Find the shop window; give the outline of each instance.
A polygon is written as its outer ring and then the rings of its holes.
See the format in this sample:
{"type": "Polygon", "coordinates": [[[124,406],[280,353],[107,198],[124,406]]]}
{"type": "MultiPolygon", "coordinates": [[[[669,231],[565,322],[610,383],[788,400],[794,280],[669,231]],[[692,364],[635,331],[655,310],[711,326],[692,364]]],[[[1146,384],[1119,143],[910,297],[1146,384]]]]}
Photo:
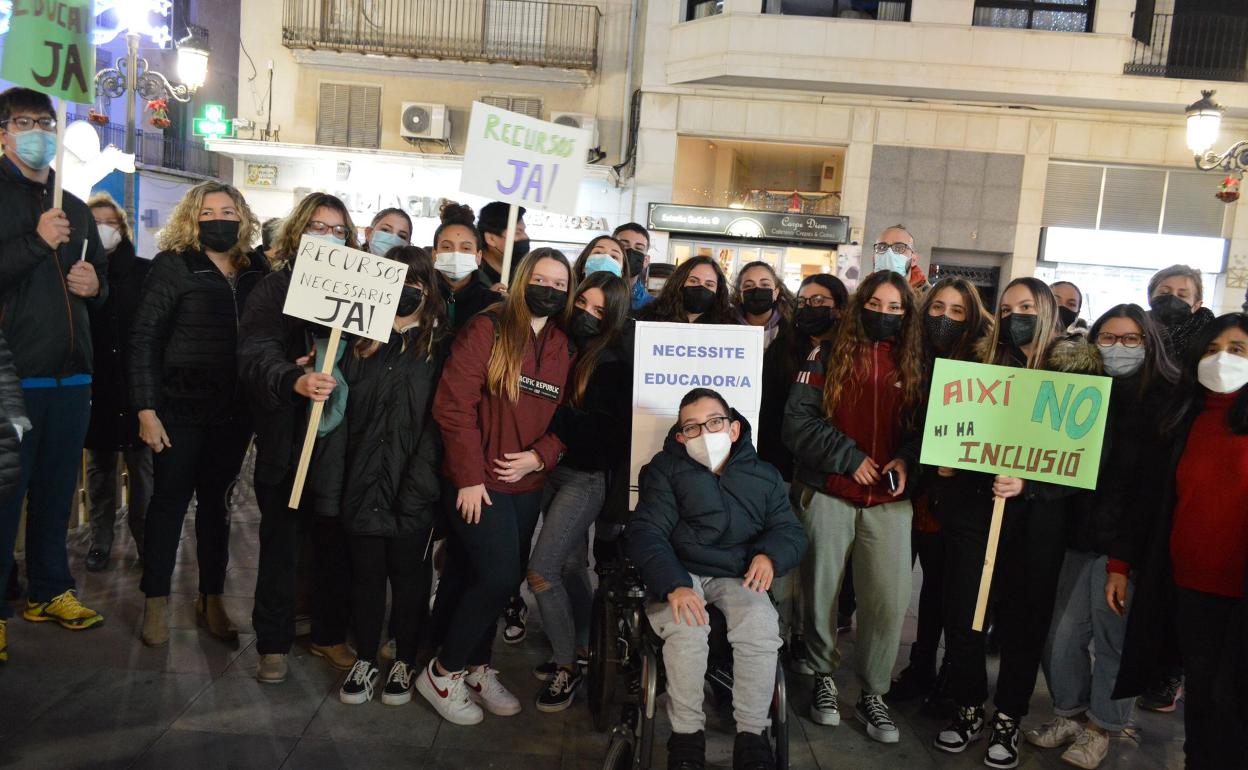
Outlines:
{"type": "Polygon", "coordinates": [[[321,145],[377,149],[380,145],[380,107],[381,89],[376,87],[334,83],[320,83],[316,140],[321,145]]]}
{"type": "Polygon", "coordinates": [[[686,137],[679,136],[673,202],[678,204],[819,215],[839,215],[845,155],[845,148],[686,137]]]}
{"type": "Polygon", "coordinates": [[[494,107],[511,111],[541,120],[543,104],[540,98],[528,96],[512,96],[486,95],[480,97],[479,101],[494,107]]]}
{"type": "Polygon", "coordinates": [[[979,26],[1073,32],[1092,32],[1094,0],[976,0],[973,24],[979,26]]]}
{"type": "Polygon", "coordinates": [[[911,0],[763,0],[763,12],[790,15],[867,19],[886,21],[910,21],[911,0]]]}
{"type": "Polygon", "coordinates": [[[723,0],[685,0],[685,9],[684,20],[689,21],[722,14],[724,5],[723,0]]]}

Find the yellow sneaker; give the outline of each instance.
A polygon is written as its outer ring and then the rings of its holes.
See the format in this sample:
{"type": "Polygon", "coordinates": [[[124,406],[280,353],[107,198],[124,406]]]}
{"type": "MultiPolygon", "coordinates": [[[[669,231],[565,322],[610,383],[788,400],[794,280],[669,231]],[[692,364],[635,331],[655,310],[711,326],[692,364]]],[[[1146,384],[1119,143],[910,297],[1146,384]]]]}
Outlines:
{"type": "Polygon", "coordinates": [[[28,600],[22,617],[28,621],[35,622],[54,621],[66,629],[75,630],[84,630],[100,624],[105,620],[101,614],[82,605],[77,598],[75,590],[70,589],[48,602],[39,603],[28,600]]]}
{"type": "Polygon", "coordinates": [[[8,658],[7,647],[7,637],[6,620],[0,620],[0,663],[7,662],[8,658]]]}

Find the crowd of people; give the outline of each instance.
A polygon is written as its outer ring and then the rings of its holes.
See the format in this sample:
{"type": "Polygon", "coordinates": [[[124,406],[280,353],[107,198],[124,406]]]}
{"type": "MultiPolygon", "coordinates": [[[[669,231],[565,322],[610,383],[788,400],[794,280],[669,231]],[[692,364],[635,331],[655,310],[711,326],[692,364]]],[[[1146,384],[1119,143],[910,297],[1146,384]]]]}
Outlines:
{"type": "MultiPolygon", "coordinates": [[[[1017,767],[1022,739],[1077,767],[1096,768],[1131,721],[1133,705],[1172,711],[1182,687],[1188,768],[1244,768],[1239,742],[1248,709],[1248,315],[1207,310],[1199,272],[1178,264],[1155,274],[1140,304],[1120,304],[1087,323],[1079,287],[1018,277],[1004,288],[993,312],[965,279],[926,281],[912,235],[899,225],[881,233],[855,292],[831,274],[806,275],[794,294],[768,262],[744,264],[732,279],[708,256],[681,261],[656,296],[648,292],[649,231],[633,222],[592,240],[574,260],[553,248],[530,249],[521,209],[509,274],[504,276],[507,204],[445,205],[430,249],[412,242],[412,220],[400,209],[382,210],[363,228],[333,194],[310,193],[280,220],[260,223],[236,188],[215,181],[196,185],[170,214],[153,261],[137,259],[127,214],[105,194],[52,207],[52,108],[46,96],[19,87],[0,94],[0,407],[0,579],[11,574],[19,519],[26,510],[24,619],[84,631],[105,619],[78,599],[65,542],[84,446],[93,535],[85,568],[110,568],[119,503],[118,467],[127,468],[126,519],[142,562],[143,645],[168,644],[170,586],[186,512],[195,499],[197,618],[207,634],[234,645],[240,637],[222,596],[230,554],[229,496],[252,446],[261,543],[253,613],[260,683],[281,684],[299,624],[308,620],[311,652],[343,672],[341,702],[404,705],[416,691],[447,721],[467,726],[525,710],[491,664],[501,619],[505,643],[526,638],[525,583],[537,601],[551,656],[532,673],[544,682],[534,708],[551,713],[571,707],[585,675],[595,561],[631,559],[650,593],[649,624],[664,641],[671,769],[705,766],[703,698],[711,604],[726,617],[736,732],[735,768],[774,768],[765,732],[778,656],[811,687],[811,722],[839,725],[839,637],[848,627],[845,596],[855,594],[854,716],[876,742],[899,741],[887,700],[918,700],[947,726],[931,731],[935,748],[955,754],[986,738],[985,765],[1017,767]],[[919,464],[926,394],[937,358],[1109,376],[1113,387],[1098,486],[1093,491],[919,464]],[[717,392],[698,388],[686,395],[661,451],[642,469],[635,511],[629,505],[633,320],[761,326],[765,338],[760,423],[753,426],[717,392]],[[327,329],[282,313],[300,241],[308,235],[403,262],[408,267],[389,341],[349,337],[329,350],[327,329]],[[994,497],[1007,498],[986,633],[971,629],[994,497]],[[918,626],[907,667],[893,679],[916,561],[923,567],[918,626]],[[299,508],[289,506],[311,403],[325,408],[299,508]],[[1023,727],[1041,670],[1053,699],[1054,721],[1023,727]],[[1000,651],[991,718],[987,716],[989,649],[1000,651]]],[[[0,661],[7,660],[8,602],[0,603],[0,661]]]]}

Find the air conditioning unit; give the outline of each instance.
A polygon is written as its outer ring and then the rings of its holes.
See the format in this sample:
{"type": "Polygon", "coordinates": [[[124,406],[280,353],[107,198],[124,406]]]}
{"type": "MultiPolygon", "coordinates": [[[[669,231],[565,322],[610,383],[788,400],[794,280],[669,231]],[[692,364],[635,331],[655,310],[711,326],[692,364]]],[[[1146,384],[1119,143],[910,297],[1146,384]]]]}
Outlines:
{"type": "Polygon", "coordinates": [[[451,132],[451,123],[449,110],[442,104],[404,102],[401,109],[400,135],[405,138],[429,140],[449,140],[451,132]]]}
{"type": "Polygon", "coordinates": [[[599,144],[599,138],[595,116],[587,114],[564,112],[552,112],[550,118],[553,123],[587,130],[590,134],[590,148],[597,148],[599,144]]]}

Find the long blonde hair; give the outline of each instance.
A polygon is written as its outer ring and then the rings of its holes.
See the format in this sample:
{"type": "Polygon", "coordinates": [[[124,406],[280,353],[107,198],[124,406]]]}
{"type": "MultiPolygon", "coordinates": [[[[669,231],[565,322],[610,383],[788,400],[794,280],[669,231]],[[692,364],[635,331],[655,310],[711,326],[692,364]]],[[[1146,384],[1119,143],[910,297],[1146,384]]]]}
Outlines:
{"type": "MultiPolygon", "coordinates": [[[[1022,277],[1013,280],[1002,290],[1001,297],[1014,286],[1023,286],[1029,290],[1035,302],[1037,319],[1031,354],[1027,358],[1024,369],[1044,369],[1050,352],[1060,335],[1062,328],[1059,318],[1057,302],[1049,286],[1042,281],[1033,277],[1022,277]]],[[[1009,349],[1011,345],[1007,331],[1003,334],[1008,325],[1008,320],[1001,318],[999,306],[994,325],[989,334],[985,346],[983,363],[1012,366],[1009,349]]]]}
{"type": "MultiPolygon", "coordinates": [[[[512,287],[500,309],[495,338],[488,363],[486,380],[488,392],[516,404],[519,398],[519,381],[524,358],[530,344],[532,317],[525,298],[536,264],[545,258],[559,262],[567,270],[568,280],[567,290],[569,301],[575,294],[575,281],[570,264],[562,252],[548,247],[534,250],[522,260],[516,269],[511,283],[512,287]]],[[[552,315],[546,323],[555,323],[565,310],[552,315]]]]}
{"type": "Polygon", "coordinates": [[[296,256],[300,242],[316,210],[321,207],[331,208],[341,214],[347,233],[345,246],[352,248],[359,248],[356,238],[356,229],[346,205],[338,197],[322,192],[313,192],[304,197],[282,221],[281,226],[273,241],[269,254],[274,271],[284,268],[296,256]]]}
{"type": "Polygon", "coordinates": [[[231,185],[211,181],[201,183],[192,188],[174,208],[165,227],[158,236],[158,246],[161,250],[179,252],[204,249],[199,240],[199,217],[205,196],[216,193],[225,193],[231,198],[240,218],[239,239],[227,254],[232,264],[237,268],[244,268],[251,265],[247,253],[259,234],[258,222],[241,193],[231,185]]]}

